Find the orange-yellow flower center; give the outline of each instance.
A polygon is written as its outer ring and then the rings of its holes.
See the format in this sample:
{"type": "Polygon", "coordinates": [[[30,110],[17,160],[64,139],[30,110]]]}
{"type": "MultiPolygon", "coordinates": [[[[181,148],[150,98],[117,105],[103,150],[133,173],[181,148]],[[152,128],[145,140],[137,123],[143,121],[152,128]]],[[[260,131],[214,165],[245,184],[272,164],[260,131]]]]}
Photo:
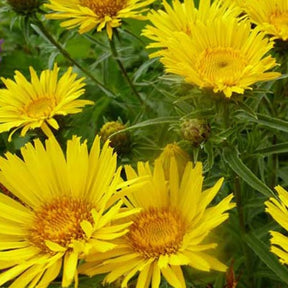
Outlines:
{"type": "Polygon", "coordinates": [[[288,38],[288,11],[280,12],[282,11],[274,11],[270,16],[270,22],[276,29],[283,40],[287,40],[288,38]]]}
{"type": "Polygon", "coordinates": [[[36,211],[33,225],[29,229],[30,241],[44,252],[51,252],[45,243],[48,240],[67,248],[71,241],[76,240],[84,239],[85,235],[80,225],[83,220],[86,220],[93,224],[93,219],[90,211],[93,207],[91,204],[84,200],[76,199],[72,199],[67,197],[55,198],[52,202],[43,205],[40,209],[36,211]]]}
{"type": "Polygon", "coordinates": [[[51,113],[55,107],[55,100],[52,98],[45,97],[41,98],[34,100],[28,104],[25,108],[26,113],[29,117],[36,118],[46,117],[50,116],[51,113]]]}
{"type": "Polygon", "coordinates": [[[156,257],[163,255],[176,253],[180,247],[185,233],[186,225],[184,220],[181,214],[178,210],[169,208],[150,208],[137,215],[129,229],[127,236],[133,249],[144,256],[145,258],[156,257]]]}
{"type": "Polygon", "coordinates": [[[218,84],[223,85],[232,86],[238,83],[239,79],[241,79],[244,70],[247,65],[247,60],[241,55],[240,51],[230,48],[222,48],[210,48],[203,51],[196,66],[202,79],[207,82],[214,86],[213,84],[218,84]]]}
{"type": "Polygon", "coordinates": [[[126,5],[126,0],[80,0],[80,4],[83,6],[87,7],[93,11],[98,17],[103,18],[106,16],[110,16],[111,17],[116,16],[119,11],[123,9],[126,5]]]}

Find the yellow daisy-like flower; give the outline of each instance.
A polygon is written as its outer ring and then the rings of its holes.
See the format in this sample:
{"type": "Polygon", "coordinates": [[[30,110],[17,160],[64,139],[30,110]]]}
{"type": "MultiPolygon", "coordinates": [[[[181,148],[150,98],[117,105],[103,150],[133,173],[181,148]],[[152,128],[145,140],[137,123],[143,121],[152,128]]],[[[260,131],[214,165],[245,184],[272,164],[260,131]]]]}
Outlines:
{"type": "Polygon", "coordinates": [[[108,251],[116,246],[109,241],[126,233],[129,223],[125,222],[118,225],[112,225],[111,221],[122,217],[134,211],[120,212],[121,201],[117,203],[107,212],[107,204],[118,188],[124,185],[120,177],[120,169],[116,169],[116,155],[106,142],[100,151],[100,138],[96,136],[89,155],[86,143],[80,143],[80,138],[75,137],[67,142],[66,158],[60,146],[53,137],[46,140],[45,148],[38,138],[34,143],[34,147],[30,142],[21,150],[22,158],[10,153],[5,154],[5,158],[0,158],[0,181],[19,201],[15,200],[0,192],[0,271],[0,286],[9,281],[14,280],[10,287],[48,287],[49,283],[55,279],[62,269],[62,287],[68,287],[75,277],[77,281],[77,270],[78,260],[91,251],[108,251]]]}
{"type": "Polygon", "coordinates": [[[268,81],[279,77],[281,73],[273,72],[266,72],[276,66],[276,62],[270,55],[266,55],[273,46],[273,43],[266,38],[264,33],[260,32],[257,28],[251,29],[250,22],[246,21],[239,21],[230,17],[226,19],[222,18],[206,24],[200,23],[194,25],[190,35],[182,33],[175,33],[167,42],[168,49],[161,50],[161,61],[164,65],[167,71],[184,77],[187,82],[201,87],[212,88],[215,93],[223,91],[226,97],[231,97],[233,92],[243,94],[245,89],[252,89],[251,85],[260,81],[268,81]]]}
{"type": "MultiPolygon", "coordinates": [[[[172,287],[182,288],[186,287],[181,265],[188,265],[196,269],[204,271],[216,270],[225,271],[227,267],[206,251],[215,248],[218,244],[207,241],[207,236],[212,229],[216,227],[228,218],[226,211],[236,206],[231,201],[232,195],[228,196],[215,206],[207,208],[222,185],[223,179],[219,180],[213,187],[202,192],[202,164],[198,162],[194,169],[191,161],[187,165],[183,177],[179,180],[176,161],[171,160],[170,175],[168,183],[165,178],[161,161],[155,161],[154,173],[152,174],[148,164],[138,163],[138,174],[142,176],[148,175],[152,178],[136,192],[128,195],[126,205],[131,209],[135,207],[142,208],[139,214],[130,218],[133,222],[127,234],[116,241],[118,247],[106,253],[91,254],[86,258],[87,262],[79,267],[79,272],[91,275],[110,272],[103,281],[110,283],[123,276],[121,287],[127,287],[129,280],[139,272],[136,288],[149,288],[151,283],[153,288],[159,288],[162,274],[172,287]]],[[[126,167],[126,172],[128,179],[134,179],[139,175],[130,167],[126,167]]]]}
{"type": "MultiPolygon", "coordinates": [[[[288,193],[285,189],[280,186],[274,187],[278,193],[279,199],[271,198],[265,202],[266,207],[266,211],[272,216],[274,220],[280,224],[288,232],[288,193]]],[[[271,251],[278,256],[282,264],[288,264],[288,237],[278,232],[274,231],[270,231],[272,236],[271,240],[271,251]]]]}
{"type": "Polygon", "coordinates": [[[56,19],[65,20],[60,26],[71,29],[79,26],[79,33],[85,33],[95,28],[100,31],[105,27],[110,40],[112,37],[112,29],[121,25],[121,20],[125,18],[133,18],[141,20],[145,18],[140,14],[147,10],[146,6],[155,1],[153,0],[88,0],[50,0],[50,3],[45,6],[56,12],[45,16],[49,19],[56,19]]]}
{"type": "Polygon", "coordinates": [[[53,116],[60,115],[74,114],[81,112],[83,106],[95,103],[91,101],[78,99],[84,92],[83,86],[86,86],[83,82],[84,78],[76,80],[77,74],[73,73],[71,67],[58,79],[59,68],[55,64],[53,70],[43,70],[39,78],[34,69],[30,66],[31,83],[18,71],[15,72],[15,80],[1,78],[6,87],[0,90],[0,133],[7,131],[14,128],[10,134],[9,141],[16,130],[22,128],[21,136],[25,136],[29,129],[41,128],[46,135],[50,136],[52,133],[48,125],[56,129],[60,128],[53,116]]]}
{"type": "MultiPolygon", "coordinates": [[[[152,10],[147,16],[148,20],[154,25],[147,25],[142,34],[155,42],[149,44],[146,48],[153,48],[166,47],[167,39],[173,36],[173,32],[183,32],[189,35],[191,34],[191,28],[193,31],[193,25],[199,21],[206,23],[214,20],[220,17],[237,17],[241,13],[241,9],[238,6],[231,3],[224,2],[223,0],[217,0],[211,3],[211,0],[203,0],[199,2],[199,8],[195,7],[194,0],[184,0],[184,2],[180,2],[179,0],[173,0],[171,7],[165,0],[163,0],[163,3],[165,11],[161,10],[152,10]]],[[[158,52],[150,53],[150,57],[156,57],[162,54],[158,52]]]]}
{"type": "Polygon", "coordinates": [[[259,28],[268,34],[272,35],[276,38],[281,39],[285,41],[288,40],[288,4],[287,0],[249,0],[251,1],[246,1],[245,10],[249,17],[252,22],[256,24],[259,28]]]}

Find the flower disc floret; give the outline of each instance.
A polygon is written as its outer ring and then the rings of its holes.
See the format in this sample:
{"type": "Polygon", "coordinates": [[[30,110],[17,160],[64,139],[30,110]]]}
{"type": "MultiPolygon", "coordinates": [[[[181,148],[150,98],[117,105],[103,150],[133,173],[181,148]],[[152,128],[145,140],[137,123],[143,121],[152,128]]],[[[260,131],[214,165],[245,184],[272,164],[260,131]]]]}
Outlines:
{"type": "Polygon", "coordinates": [[[92,204],[82,199],[75,199],[63,196],[58,198],[53,199],[50,203],[46,203],[38,209],[35,212],[33,223],[29,234],[29,240],[36,246],[46,253],[51,253],[51,251],[45,242],[50,241],[68,249],[71,244],[76,240],[82,240],[86,239],[85,233],[80,225],[84,221],[88,221],[93,226],[94,222],[91,211],[94,208],[92,204]]]}
{"type": "Polygon", "coordinates": [[[178,250],[181,246],[183,238],[185,234],[185,229],[186,227],[185,222],[181,214],[177,209],[161,208],[150,208],[138,214],[133,220],[133,223],[130,227],[127,235],[129,243],[131,243],[133,249],[143,255],[143,257],[148,258],[154,257],[158,258],[162,255],[170,255],[178,252],[178,250]]]}

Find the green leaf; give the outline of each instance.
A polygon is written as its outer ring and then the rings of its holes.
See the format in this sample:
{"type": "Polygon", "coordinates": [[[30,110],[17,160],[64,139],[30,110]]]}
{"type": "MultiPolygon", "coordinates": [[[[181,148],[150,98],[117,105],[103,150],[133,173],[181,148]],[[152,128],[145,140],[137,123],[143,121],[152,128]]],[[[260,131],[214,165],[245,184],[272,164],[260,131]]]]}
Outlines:
{"type": "Polygon", "coordinates": [[[204,168],[204,172],[206,172],[213,168],[214,163],[214,159],[215,157],[212,143],[211,142],[207,142],[204,146],[204,150],[207,155],[207,161],[205,161],[204,168]]]}
{"type": "Polygon", "coordinates": [[[280,264],[280,263],[276,256],[272,254],[269,250],[271,248],[262,241],[256,237],[254,233],[250,233],[243,236],[245,240],[248,245],[262,261],[284,282],[288,285],[288,270],[284,265],[280,264]]]}
{"type": "MultiPolygon", "coordinates": [[[[248,105],[243,102],[239,102],[238,105],[240,109],[241,107],[241,110],[245,111],[245,114],[246,112],[249,116],[250,117],[255,118],[253,119],[257,119],[257,115],[256,114],[248,105]]],[[[239,109],[238,111],[237,109],[236,114],[239,113],[239,109]]]]}
{"type": "Polygon", "coordinates": [[[288,151],[288,142],[283,143],[279,144],[278,144],[263,148],[255,150],[255,154],[258,153],[256,154],[268,155],[272,154],[287,153],[288,151]]]}
{"type": "Polygon", "coordinates": [[[253,173],[242,161],[239,157],[236,149],[231,147],[226,147],[223,152],[223,156],[225,161],[235,173],[241,177],[247,184],[264,195],[268,197],[270,197],[274,194],[272,190],[253,173]]]}
{"type": "Polygon", "coordinates": [[[138,79],[143,75],[145,75],[150,67],[152,65],[157,61],[159,60],[156,58],[152,58],[154,59],[149,59],[140,66],[134,74],[133,77],[133,82],[137,82],[138,79]]]}
{"type": "Polygon", "coordinates": [[[247,111],[242,110],[241,113],[238,113],[237,117],[240,118],[262,125],[268,128],[274,129],[286,132],[288,133],[288,122],[277,118],[272,117],[262,114],[257,113],[256,115],[257,117],[256,118],[251,116],[250,113],[248,115],[247,111]]]}
{"type": "Polygon", "coordinates": [[[280,119],[271,117],[266,115],[261,114],[257,114],[258,119],[257,123],[273,129],[276,129],[281,131],[288,132],[288,122],[280,119]]]}
{"type": "Polygon", "coordinates": [[[153,125],[157,125],[169,123],[173,123],[179,120],[179,118],[178,117],[170,116],[171,117],[167,116],[169,117],[162,117],[151,119],[141,122],[138,123],[132,126],[126,128],[118,132],[113,133],[110,137],[111,137],[119,133],[121,133],[125,131],[131,130],[144,127],[153,125]]]}

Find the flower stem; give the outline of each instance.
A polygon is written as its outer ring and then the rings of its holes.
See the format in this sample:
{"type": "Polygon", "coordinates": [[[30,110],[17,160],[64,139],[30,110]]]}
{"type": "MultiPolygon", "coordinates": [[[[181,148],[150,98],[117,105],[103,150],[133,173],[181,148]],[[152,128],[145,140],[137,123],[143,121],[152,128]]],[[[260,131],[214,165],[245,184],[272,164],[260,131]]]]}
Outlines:
{"type": "Polygon", "coordinates": [[[124,78],[125,78],[131,89],[141,104],[144,104],[143,101],[135,87],[128,75],[126,70],[122,62],[121,61],[115,45],[114,37],[112,37],[111,41],[109,38],[109,42],[112,54],[118,65],[121,71],[124,78]]]}
{"type": "Polygon", "coordinates": [[[52,44],[58,49],[60,53],[74,65],[77,67],[88,77],[108,96],[112,98],[116,98],[117,97],[112,91],[107,88],[98,80],[85,68],[74,59],[72,57],[68,52],[68,51],[63,48],[61,44],[58,43],[46,28],[40,20],[36,17],[35,16],[34,21],[34,22],[40,30],[51,43],[52,44]]]}
{"type": "Polygon", "coordinates": [[[251,254],[247,245],[245,242],[244,237],[247,232],[248,232],[245,223],[245,218],[243,208],[242,198],[241,191],[241,187],[238,175],[235,175],[234,182],[234,192],[238,214],[238,217],[240,229],[240,234],[243,254],[245,259],[245,264],[247,271],[248,280],[249,286],[250,288],[255,287],[253,281],[254,283],[253,272],[253,268],[250,255],[252,255],[251,254]]]}

